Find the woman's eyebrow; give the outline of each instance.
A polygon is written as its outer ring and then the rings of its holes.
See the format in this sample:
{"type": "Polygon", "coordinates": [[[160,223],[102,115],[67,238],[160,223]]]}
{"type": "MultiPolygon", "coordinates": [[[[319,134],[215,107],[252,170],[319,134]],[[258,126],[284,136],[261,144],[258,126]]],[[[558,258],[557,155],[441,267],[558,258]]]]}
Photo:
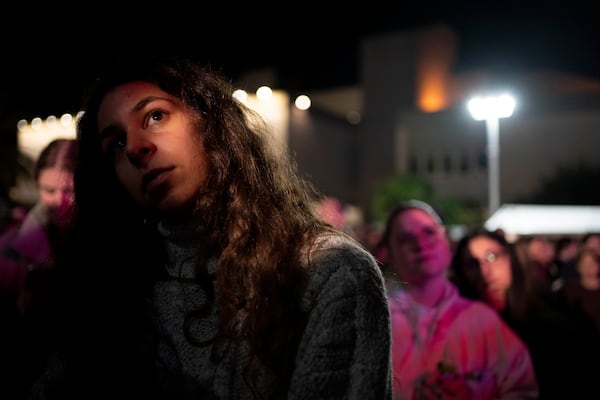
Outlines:
{"type": "MultiPolygon", "coordinates": [[[[173,103],[172,99],[166,97],[158,96],[147,96],[136,103],[130,112],[138,112],[146,106],[152,102],[160,100],[169,102],[173,103]]],[[[101,140],[108,136],[114,134],[118,129],[116,124],[111,124],[99,132],[101,140]]]]}

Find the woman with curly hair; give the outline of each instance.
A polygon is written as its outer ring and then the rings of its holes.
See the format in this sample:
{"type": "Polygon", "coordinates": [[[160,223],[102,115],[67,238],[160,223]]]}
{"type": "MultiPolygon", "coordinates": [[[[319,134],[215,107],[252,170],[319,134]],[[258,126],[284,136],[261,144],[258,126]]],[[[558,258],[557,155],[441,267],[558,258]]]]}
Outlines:
{"type": "Polygon", "coordinates": [[[119,62],[96,82],[95,90],[87,97],[85,111],[77,126],[81,155],[75,176],[74,250],[63,259],[57,279],[61,286],[43,315],[50,317],[57,348],[47,369],[32,388],[32,398],[103,399],[126,395],[132,398],[173,399],[383,399],[391,397],[390,335],[389,318],[382,275],[373,257],[354,240],[321,221],[312,208],[317,193],[295,170],[294,164],[280,151],[274,151],[266,124],[234,98],[228,81],[215,72],[184,58],[159,58],[119,62]]]}
{"type": "Polygon", "coordinates": [[[533,272],[522,265],[514,247],[501,233],[480,228],[471,231],[457,243],[450,271],[451,278],[465,297],[482,301],[491,306],[523,341],[529,350],[540,388],[540,399],[553,399],[598,397],[600,393],[596,387],[595,379],[600,371],[595,364],[598,354],[598,340],[584,320],[568,310],[560,294],[552,291],[542,282],[533,276],[533,272]]]}

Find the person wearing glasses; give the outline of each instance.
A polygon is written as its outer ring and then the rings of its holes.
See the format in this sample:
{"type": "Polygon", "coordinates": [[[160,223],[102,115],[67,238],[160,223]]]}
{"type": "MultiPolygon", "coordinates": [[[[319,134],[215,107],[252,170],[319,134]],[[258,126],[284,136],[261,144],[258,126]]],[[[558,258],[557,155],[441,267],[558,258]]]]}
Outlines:
{"type": "Polygon", "coordinates": [[[594,393],[596,399],[600,393],[594,379],[600,372],[597,366],[598,341],[593,339],[592,332],[585,322],[566,312],[560,297],[532,275],[532,271],[525,268],[521,265],[514,246],[500,233],[479,228],[473,230],[459,240],[456,246],[450,269],[450,278],[464,297],[485,302],[498,312],[498,314],[525,343],[531,355],[539,386],[541,399],[587,398],[594,393]]]}
{"type": "Polygon", "coordinates": [[[386,279],[392,326],[393,395],[395,400],[434,399],[538,399],[538,388],[529,352],[520,338],[507,326],[493,309],[484,303],[462,297],[447,277],[452,255],[451,245],[442,219],[430,204],[417,200],[410,200],[399,205],[388,216],[377,253],[386,279]]]}

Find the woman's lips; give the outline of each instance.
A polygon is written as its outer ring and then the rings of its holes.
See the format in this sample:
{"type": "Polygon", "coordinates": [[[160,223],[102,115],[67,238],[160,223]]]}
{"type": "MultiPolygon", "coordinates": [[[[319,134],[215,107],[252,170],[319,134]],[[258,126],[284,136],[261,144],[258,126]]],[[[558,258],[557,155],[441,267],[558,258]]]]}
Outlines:
{"type": "Polygon", "coordinates": [[[149,172],[143,176],[142,183],[142,190],[144,193],[149,192],[153,192],[168,180],[171,174],[171,171],[175,168],[170,167],[168,168],[160,168],[154,169],[149,172]]]}

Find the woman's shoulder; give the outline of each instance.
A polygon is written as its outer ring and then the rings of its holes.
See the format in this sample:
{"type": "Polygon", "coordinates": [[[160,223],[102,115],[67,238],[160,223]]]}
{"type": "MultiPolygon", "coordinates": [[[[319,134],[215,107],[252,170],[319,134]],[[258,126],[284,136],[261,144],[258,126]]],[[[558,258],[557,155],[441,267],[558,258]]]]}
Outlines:
{"type": "Polygon", "coordinates": [[[317,236],[306,253],[306,260],[311,267],[324,268],[334,271],[350,273],[360,273],[366,270],[371,271],[375,270],[381,274],[378,264],[372,254],[353,238],[343,233],[332,232],[328,232],[317,236]]]}
{"type": "Polygon", "coordinates": [[[309,291],[314,290],[319,292],[330,287],[334,287],[338,290],[356,291],[371,290],[381,294],[385,294],[383,275],[375,259],[362,245],[352,238],[345,235],[336,233],[326,233],[317,237],[304,256],[309,272],[309,291]]]}

